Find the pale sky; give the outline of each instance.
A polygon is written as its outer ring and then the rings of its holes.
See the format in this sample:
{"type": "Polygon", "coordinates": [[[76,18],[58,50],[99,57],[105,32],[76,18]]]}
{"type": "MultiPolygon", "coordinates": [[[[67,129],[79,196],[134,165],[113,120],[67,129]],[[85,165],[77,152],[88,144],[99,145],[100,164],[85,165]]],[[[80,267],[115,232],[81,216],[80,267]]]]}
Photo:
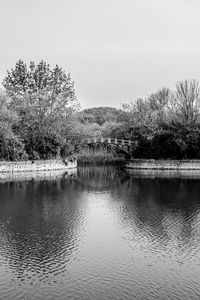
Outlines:
{"type": "Polygon", "coordinates": [[[75,83],[75,87],[78,99],[83,107],[104,106],[113,106],[118,107],[122,103],[138,97],[143,97],[165,86],[173,88],[178,80],[195,78],[200,81],[200,0],[195,0],[0,0],[0,81],[6,74],[6,70],[14,66],[18,59],[23,59],[27,64],[31,61],[38,62],[43,59],[53,67],[56,63],[70,74],[75,83]]]}

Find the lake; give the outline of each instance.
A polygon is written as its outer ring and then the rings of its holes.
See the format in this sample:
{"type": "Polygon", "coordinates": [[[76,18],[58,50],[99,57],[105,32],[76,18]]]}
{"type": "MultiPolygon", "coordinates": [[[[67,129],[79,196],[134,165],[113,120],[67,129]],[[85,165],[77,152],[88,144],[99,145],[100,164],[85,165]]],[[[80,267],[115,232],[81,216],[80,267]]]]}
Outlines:
{"type": "Polygon", "coordinates": [[[71,174],[61,174],[57,176],[34,176],[0,180],[0,299],[107,299],[142,299],[200,299],[200,176],[193,176],[189,177],[171,173],[162,173],[134,172],[119,168],[109,167],[83,167],[71,174]]]}

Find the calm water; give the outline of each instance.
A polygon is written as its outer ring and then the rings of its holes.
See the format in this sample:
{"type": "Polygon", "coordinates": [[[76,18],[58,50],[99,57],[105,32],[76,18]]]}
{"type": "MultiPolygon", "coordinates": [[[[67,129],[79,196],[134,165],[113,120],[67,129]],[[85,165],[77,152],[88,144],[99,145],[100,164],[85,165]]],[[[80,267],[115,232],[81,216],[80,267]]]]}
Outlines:
{"type": "Polygon", "coordinates": [[[200,299],[200,179],[189,179],[170,176],[163,178],[159,176],[144,176],[140,174],[131,174],[124,170],[108,168],[81,168],[72,176],[65,175],[56,177],[27,180],[4,182],[0,182],[0,299],[113,299],[182,299],[200,299]]]}

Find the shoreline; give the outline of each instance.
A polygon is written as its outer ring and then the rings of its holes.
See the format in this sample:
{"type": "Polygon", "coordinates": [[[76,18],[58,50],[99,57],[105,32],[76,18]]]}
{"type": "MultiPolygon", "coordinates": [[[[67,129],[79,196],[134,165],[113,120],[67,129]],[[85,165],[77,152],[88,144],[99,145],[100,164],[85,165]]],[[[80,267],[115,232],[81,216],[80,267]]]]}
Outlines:
{"type": "Polygon", "coordinates": [[[157,178],[164,179],[194,179],[199,180],[200,178],[200,170],[176,170],[170,169],[172,170],[154,169],[135,169],[127,168],[126,171],[132,179],[136,178],[147,179],[153,179],[157,178]]]}
{"type": "Polygon", "coordinates": [[[21,172],[27,172],[48,171],[61,170],[65,171],[77,168],[77,161],[66,161],[65,163],[60,159],[55,159],[53,160],[45,160],[25,161],[12,161],[14,162],[4,161],[0,162],[0,174],[6,173],[21,172]]]}
{"type": "Polygon", "coordinates": [[[130,160],[125,163],[125,168],[129,169],[142,170],[178,170],[176,171],[182,170],[186,170],[190,171],[195,170],[200,170],[200,160],[163,160],[145,159],[134,159],[130,160]]]}
{"type": "MultiPolygon", "coordinates": [[[[46,160],[24,161],[15,161],[11,162],[7,161],[0,161],[0,175],[8,173],[15,173],[46,171],[54,171],[59,170],[63,171],[72,170],[77,168],[77,160],[64,162],[60,159],[55,159],[51,160],[46,160]]],[[[169,170],[182,171],[180,170],[191,171],[200,171],[200,160],[165,160],[143,159],[133,159],[128,161],[120,162],[120,165],[128,169],[137,170],[158,170],[160,171],[169,170]]],[[[93,161],[92,163],[90,162],[78,163],[78,166],[82,167],[87,166],[93,166],[97,165],[98,167],[98,162],[93,161]]],[[[108,162],[104,164],[103,162],[99,165],[108,165],[108,162]]],[[[114,161],[114,165],[120,161],[114,161]]],[[[111,161],[109,164],[113,165],[111,161]]]]}
{"type": "Polygon", "coordinates": [[[9,172],[0,173],[0,184],[6,183],[9,182],[23,182],[32,181],[51,180],[55,180],[59,179],[64,176],[66,178],[73,178],[77,173],[77,169],[73,168],[74,169],[62,170],[54,170],[40,171],[12,172],[13,173],[9,172]]]}

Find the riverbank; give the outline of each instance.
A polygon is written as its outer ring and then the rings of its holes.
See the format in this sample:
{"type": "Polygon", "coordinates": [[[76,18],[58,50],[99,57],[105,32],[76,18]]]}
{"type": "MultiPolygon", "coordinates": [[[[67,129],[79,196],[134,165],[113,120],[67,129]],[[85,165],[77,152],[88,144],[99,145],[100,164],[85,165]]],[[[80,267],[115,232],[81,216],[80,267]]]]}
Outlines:
{"type": "Polygon", "coordinates": [[[142,169],[146,170],[150,169],[155,170],[200,170],[200,160],[159,160],[141,159],[136,159],[125,162],[125,166],[126,168],[135,169],[142,169]]]}
{"type": "Polygon", "coordinates": [[[68,161],[65,163],[61,160],[38,160],[36,161],[20,161],[10,162],[4,161],[0,162],[0,173],[24,172],[35,171],[46,171],[63,170],[63,171],[76,168],[77,166],[77,161],[68,161]]]}
{"type": "Polygon", "coordinates": [[[152,169],[134,169],[128,168],[130,169],[126,169],[127,174],[131,177],[129,178],[138,178],[145,179],[143,178],[152,179],[158,178],[163,179],[190,179],[199,180],[200,178],[200,170],[172,170],[152,169]]]}
{"type": "Polygon", "coordinates": [[[73,178],[77,173],[77,169],[75,168],[71,169],[65,170],[53,170],[41,171],[13,172],[6,172],[0,173],[0,183],[15,182],[33,181],[52,180],[58,180],[62,177],[69,178],[67,177],[73,178]]]}

